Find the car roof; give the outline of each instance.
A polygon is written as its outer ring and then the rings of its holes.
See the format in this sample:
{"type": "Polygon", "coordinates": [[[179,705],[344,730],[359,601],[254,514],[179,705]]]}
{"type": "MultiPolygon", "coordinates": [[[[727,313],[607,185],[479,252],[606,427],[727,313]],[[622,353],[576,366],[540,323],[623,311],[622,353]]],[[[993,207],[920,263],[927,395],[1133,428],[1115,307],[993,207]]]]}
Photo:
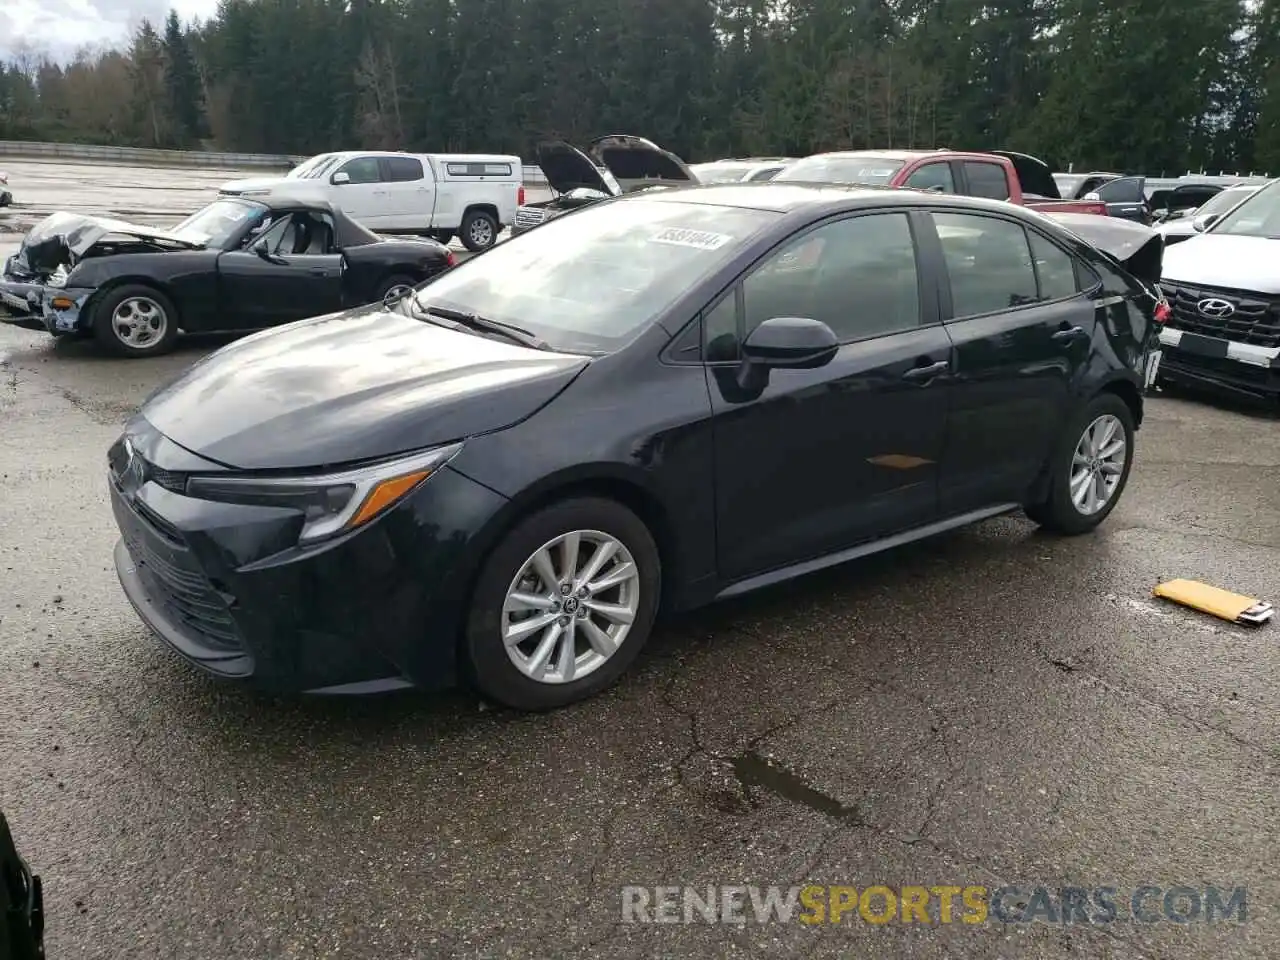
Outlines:
{"type": "Polygon", "coordinates": [[[814,157],[835,158],[847,158],[854,159],[862,157],[875,157],[890,160],[899,160],[904,162],[927,156],[943,156],[962,155],[971,156],[982,155],[964,151],[957,151],[944,148],[939,148],[932,150],[896,150],[892,149],[880,150],[867,149],[863,150],[833,151],[810,155],[814,157]]]}
{"type": "Polygon", "coordinates": [[[948,207],[964,210],[1025,214],[1027,209],[1003,201],[884,186],[769,181],[751,183],[705,184],[674,188],[645,195],[645,199],[660,202],[689,203],[786,213],[811,207],[829,207],[834,211],[886,205],[948,207]]]}

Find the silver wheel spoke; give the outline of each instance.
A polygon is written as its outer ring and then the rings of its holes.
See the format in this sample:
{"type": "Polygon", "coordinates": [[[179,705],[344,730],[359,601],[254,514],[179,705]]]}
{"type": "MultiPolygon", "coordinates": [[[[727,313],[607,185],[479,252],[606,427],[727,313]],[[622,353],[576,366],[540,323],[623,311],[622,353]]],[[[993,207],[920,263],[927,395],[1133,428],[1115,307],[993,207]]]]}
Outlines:
{"type": "Polygon", "coordinates": [[[560,651],[557,662],[561,679],[564,683],[574,679],[576,663],[576,636],[575,625],[576,621],[570,620],[569,624],[563,629],[560,640],[560,651]]]}
{"type": "Polygon", "coordinates": [[[562,559],[561,581],[572,584],[577,570],[581,537],[580,533],[575,532],[568,535],[563,539],[561,555],[562,559]]]}
{"type": "Polygon", "coordinates": [[[559,624],[555,623],[546,630],[529,662],[529,674],[535,679],[540,679],[545,672],[552,653],[556,650],[562,629],[559,624]]]}
{"type": "Polygon", "coordinates": [[[559,616],[555,613],[549,613],[541,616],[530,617],[516,622],[508,626],[504,639],[505,643],[508,648],[518,644],[538,632],[555,623],[559,616]]]}
{"type": "Polygon", "coordinates": [[[1101,472],[1108,476],[1118,476],[1122,473],[1123,467],[1122,463],[1107,462],[1101,465],[1101,472]]]}
{"type": "Polygon", "coordinates": [[[543,582],[544,586],[549,590],[555,589],[559,581],[549,551],[545,547],[536,553],[530,561],[534,571],[543,582]]]}
{"type": "Polygon", "coordinates": [[[612,559],[617,552],[618,546],[616,542],[611,541],[598,547],[589,561],[573,585],[575,590],[591,583],[600,572],[608,561],[612,559]]]}
{"type": "Polygon", "coordinates": [[[594,600],[590,600],[583,602],[588,610],[616,623],[628,625],[633,621],[634,615],[633,611],[622,605],[602,603],[594,600]]]}
{"type": "Polygon", "coordinates": [[[1118,454],[1122,454],[1126,445],[1123,439],[1109,442],[1098,454],[1099,458],[1103,460],[1113,460],[1118,454]]]}
{"type": "Polygon", "coordinates": [[[588,642],[594,651],[606,658],[612,655],[616,649],[616,645],[612,637],[589,619],[581,621],[581,628],[588,642]]]}
{"type": "Polygon", "coordinates": [[[613,588],[626,581],[636,576],[638,572],[633,563],[617,564],[607,575],[597,580],[591,581],[586,584],[586,588],[589,594],[593,596],[613,588]]]}
{"type": "Polygon", "coordinates": [[[536,610],[549,611],[554,609],[555,601],[552,597],[516,591],[508,595],[506,606],[506,610],[536,610]]]}

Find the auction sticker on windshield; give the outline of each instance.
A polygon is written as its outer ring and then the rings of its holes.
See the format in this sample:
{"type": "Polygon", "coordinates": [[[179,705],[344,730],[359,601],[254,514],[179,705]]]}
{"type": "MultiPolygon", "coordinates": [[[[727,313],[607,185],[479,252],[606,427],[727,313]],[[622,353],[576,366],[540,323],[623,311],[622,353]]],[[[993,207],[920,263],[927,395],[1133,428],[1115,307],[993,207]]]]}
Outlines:
{"type": "Polygon", "coordinates": [[[677,228],[667,228],[654,235],[651,239],[652,242],[683,246],[706,250],[714,250],[731,241],[731,237],[727,235],[709,232],[677,228]]]}

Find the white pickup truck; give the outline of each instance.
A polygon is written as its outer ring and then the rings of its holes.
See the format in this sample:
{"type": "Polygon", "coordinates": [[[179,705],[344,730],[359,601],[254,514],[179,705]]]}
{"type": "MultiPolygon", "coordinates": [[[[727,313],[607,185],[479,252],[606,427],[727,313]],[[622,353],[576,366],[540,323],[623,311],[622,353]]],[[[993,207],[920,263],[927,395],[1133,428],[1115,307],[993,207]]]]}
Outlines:
{"type": "Polygon", "coordinates": [[[522,159],[511,155],[416,154],[383,151],[350,151],[321,154],[305,161],[283,176],[238,180],[225,183],[219,193],[232,196],[302,196],[324,198],[373,231],[428,236],[446,243],[457,234],[469,251],[481,251],[493,245],[502,229],[513,222],[517,208],[524,202],[522,159]]]}

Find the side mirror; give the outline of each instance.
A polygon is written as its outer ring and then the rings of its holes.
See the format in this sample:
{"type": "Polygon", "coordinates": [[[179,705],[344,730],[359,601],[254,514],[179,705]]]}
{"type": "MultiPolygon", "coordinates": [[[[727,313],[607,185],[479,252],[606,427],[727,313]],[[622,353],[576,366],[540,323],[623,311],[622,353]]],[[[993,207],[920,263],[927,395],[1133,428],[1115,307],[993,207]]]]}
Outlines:
{"type": "Polygon", "coordinates": [[[263,237],[254,242],[250,249],[260,258],[268,263],[279,264],[286,262],[270,252],[267,239],[263,237]]]}
{"type": "Polygon", "coordinates": [[[1192,222],[1192,228],[1197,232],[1204,232],[1220,219],[1220,215],[1215,214],[1196,216],[1192,222]]]}
{"type": "Polygon", "coordinates": [[[333,174],[330,179],[331,184],[338,185],[345,184],[350,182],[350,176],[347,172],[341,171],[333,174]]]}
{"type": "Polygon", "coordinates": [[[1090,191],[1081,198],[1085,201],[1090,201],[1097,202],[1103,199],[1097,191],[1090,191]]]}
{"type": "Polygon", "coordinates": [[[824,366],[833,359],[839,348],[838,338],[828,325],[815,319],[795,317],[776,317],[764,321],[751,332],[742,345],[742,355],[748,362],[767,368],[812,369],[824,366]]]}

